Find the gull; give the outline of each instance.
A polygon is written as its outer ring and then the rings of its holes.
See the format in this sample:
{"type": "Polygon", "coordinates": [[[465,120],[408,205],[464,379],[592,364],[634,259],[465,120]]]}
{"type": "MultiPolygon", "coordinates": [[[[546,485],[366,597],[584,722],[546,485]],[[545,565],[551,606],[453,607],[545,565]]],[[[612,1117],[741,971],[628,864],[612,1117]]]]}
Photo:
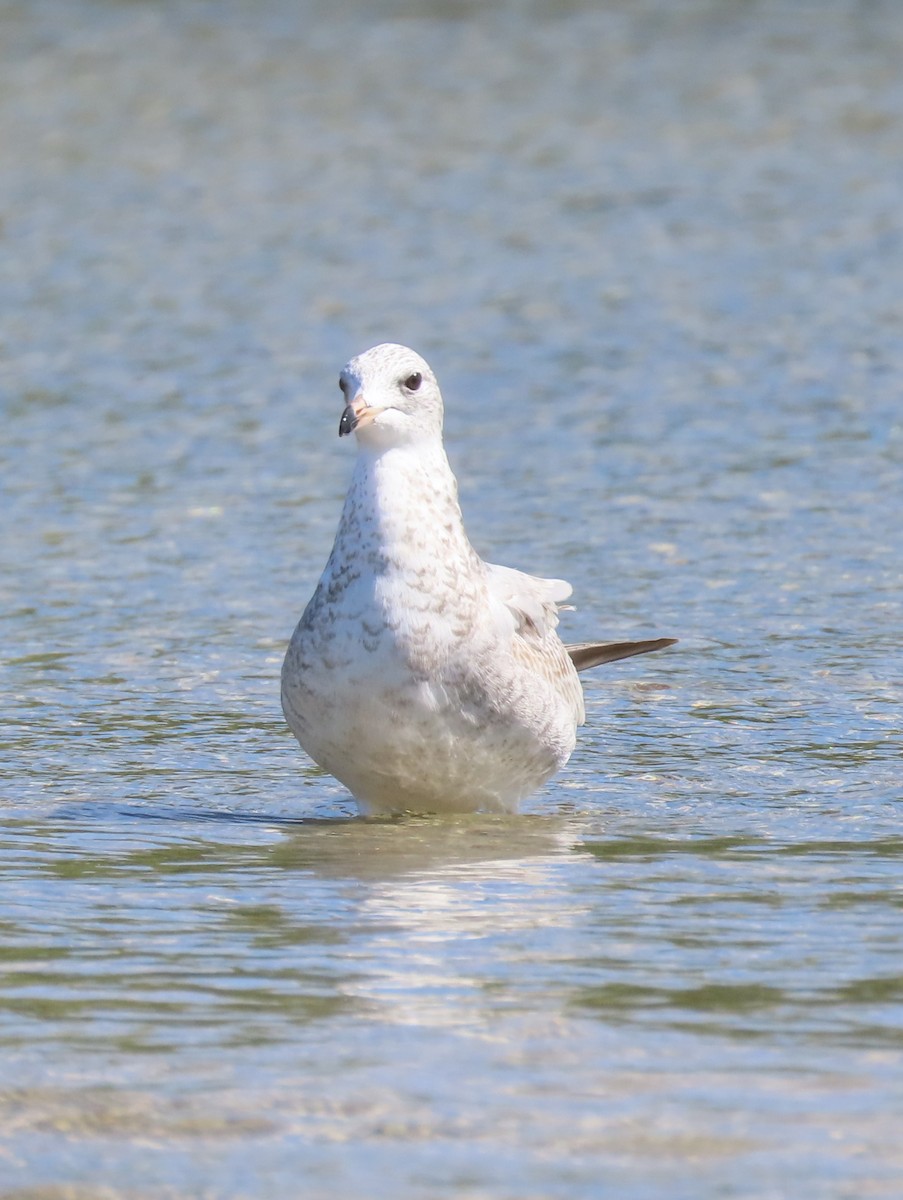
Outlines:
{"type": "Polygon", "coordinates": [[[467,540],[455,482],[442,439],[443,403],[437,380],[426,361],[408,347],[386,342],[351,359],[339,376],[344,400],[338,435],[356,435],[358,454],[332,551],[320,580],[290,640],[282,670],[282,706],[288,724],[307,755],[350,790],[363,814],[433,813],[482,811],[511,812],[568,761],[585,715],[579,670],[671,646],[675,639],[565,645],[556,632],[559,608],[573,591],[564,580],[542,578],[483,561],[467,540]]]}

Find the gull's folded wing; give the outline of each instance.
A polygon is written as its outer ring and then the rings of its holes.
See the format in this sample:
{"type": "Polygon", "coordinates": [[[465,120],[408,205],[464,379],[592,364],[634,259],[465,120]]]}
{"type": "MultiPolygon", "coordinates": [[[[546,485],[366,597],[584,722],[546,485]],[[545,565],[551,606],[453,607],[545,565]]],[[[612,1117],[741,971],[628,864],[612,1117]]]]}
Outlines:
{"type": "Polygon", "coordinates": [[[649,640],[600,644],[601,643],[586,643],[567,645],[566,648],[578,672],[590,668],[629,657],[659,650],[676,643],[677,639],[669,638],[661,638],[649,640]]]}

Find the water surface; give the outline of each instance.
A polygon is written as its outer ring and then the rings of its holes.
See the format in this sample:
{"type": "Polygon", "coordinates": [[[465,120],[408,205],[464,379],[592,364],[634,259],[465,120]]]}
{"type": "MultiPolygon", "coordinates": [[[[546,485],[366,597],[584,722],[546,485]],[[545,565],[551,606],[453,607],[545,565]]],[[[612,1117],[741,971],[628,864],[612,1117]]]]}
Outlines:
{"type": "Polygon", "coordinates": [[[0,15],[0,171],[2,734],[0,937],[0,1199],[59,1200],[357,1196],[376,1200],[899,1196],[903,1183],[903,936],[901,932],[901,579],[903,18],[895,4],[635,0],[601,5],[182,3],[8,2],[0,15]],[[679,636],[677,649],[586,676],[588,721],[571,764],[516,817],[360,822],[345,792],[306,761],[280,720],[277,677],[285,643],[327,557],[352,456],[338,440],[338,369],[351,354],[386,338],[410,343],[428,357],[444,385],[449,448],[473,542],[487,558],[573,581],[577,610],[563,620],[569,639],[679,636]]]}

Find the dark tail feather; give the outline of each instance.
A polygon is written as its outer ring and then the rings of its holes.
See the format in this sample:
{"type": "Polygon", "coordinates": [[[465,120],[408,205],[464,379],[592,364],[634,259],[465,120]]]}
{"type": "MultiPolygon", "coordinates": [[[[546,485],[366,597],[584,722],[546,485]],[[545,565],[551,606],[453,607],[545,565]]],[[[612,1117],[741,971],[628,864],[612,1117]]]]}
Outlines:
{"type": "Polygon", "coordinates": [[[650,640],[602,644],[596,643],[584,643],[565,646],[578,672],[600,665],[626,658],[659,650],[676,643],[677,639],[668,638],[650,640]]]}

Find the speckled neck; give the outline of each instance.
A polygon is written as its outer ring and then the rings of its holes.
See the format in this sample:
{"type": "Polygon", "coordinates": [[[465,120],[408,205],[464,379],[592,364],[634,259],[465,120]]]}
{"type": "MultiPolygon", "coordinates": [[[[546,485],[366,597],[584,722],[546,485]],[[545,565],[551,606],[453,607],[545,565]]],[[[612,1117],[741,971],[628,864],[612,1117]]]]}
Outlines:
{"type": "Polygon", "coordinates": [[[471,562],[476,556],[465,533],[457,492],[457,485],[441,443],[437,442],[375,450],[362,449],[359,453],[338,531],[337,542],[356,541],[359,553],[378,554],[382,569],[391,566],[412,566],[419,570],[440,569],[450,560],[471,562]],[[442,563],[436,562],[437,535],[441,537],[442,563]]]}

